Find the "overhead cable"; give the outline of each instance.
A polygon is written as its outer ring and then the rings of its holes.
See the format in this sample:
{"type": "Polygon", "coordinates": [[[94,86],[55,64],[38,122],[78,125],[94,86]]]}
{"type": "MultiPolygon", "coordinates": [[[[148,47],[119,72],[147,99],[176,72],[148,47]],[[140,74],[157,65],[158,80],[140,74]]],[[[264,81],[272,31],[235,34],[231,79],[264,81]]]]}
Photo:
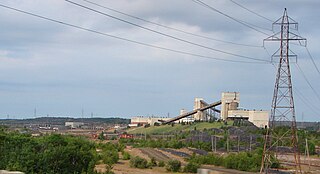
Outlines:
{"type": "Polygon", "coordinates": [[[234,53],[229,52],[214,48],[203,45],[187,40],[179,38],[175,36],[171,35],[161,32],[148,28],[132,22],[116,17],[100,11],[94,9],[78,3],[74,2],[70,0],[65,0],[65,1],[75,5],[77,6],[88,10],[99,14],[105,16],[109,17],[116,20],[129,24],[137,27],[151,32],[156,33],[163,36],[168,37],[172,39],[192,45],[196,46],[210,50],[237,57],[241,57],[241,58],[253,60],[263,62],[269,62],[269,61],[262,59],[246,56],[234,53]]]}
{"type": "Polygon", "coordinates": [[[263,34],[269,36],[269,34],[260,30],[256,29],[257,28],[254,28],[258,26],[253,27],[252,25],[254,24],[249,24],[241,20],[235,18],[225,13],[224,13],[217,9],[207,4],[200,0],[191,0],[194,2],[205,7],[222,15],[228,18],[233,20],[234,21],[243,25],[258,32],[263,34]]]}
{"type": "Polygon", "coordinates": [[[154,48],[162,50],[168,51],[190,56],[203,58],[221,61],[239,63],[246,63],[261,64],[265,64],[267,63],[259,62],[254,62],[226,59],[213,57],[209,56],[201,55],[183,51],[173,49],[159,46],[146,43],[129,39],[113,35],[112,35],[98,31],[92,29],[86,28],[72,24],[54,19],[40,15],[22,10],[8,6],[1,4],[0,3],[0,7],[1,7],[12,10],[18,12],[45,20],[63,25],[81,30],[101,35],[106,37],[110,37],[116,39],[132,43],[145,46],[154,48]]]}
{"type": "Polygon", "coordinates": [[[309,56],[309,57],[311,60],[314,66],[319,74],[320,76],[320,72],[318,67],[314,60],[314,59],[309,50],[307,47],[305,47],[309,56]]]}
{"type": "Polygon", "coordinates": [[[261,15],[256,12],[255,12],[252,10],[251,10],[248,8],[242,5],[237,2],[233,1],[235,0],[230,0],[231,2],[244,9],[262,18],[266,20],[268,20],[268,21],[273,23],[274,21],[266,17],[261,15]]]}
{"type": "Polygon", "coordinates": [[[311,84],[309,80],[308,79],[305,74],[300,67],[299,64],[295,64],[297,67],[299,71],[302,75],[304,79],[312,90],[316,96],[319,100],[320,102],[320,97],[318,93],[311,84]]]}
{"type": "Polygon", "coordinates": [[[155,22],[139,17],[123,12],[97,3],[87,0],[82,0],[86,2],[97,6],[123,15],[148,23],[162,27],[168,29],[176,31],[193,36],[201,38],[210,40],[224,43],[229,44],[241,46],[251,47],[262,48],[262,46],[254,45],[239,43],[228,41],[223,40],[214,38],[207,36],[202,35],[190,32],[180,29],[172,27],[159,23],[155,22]]]}
{"type": "MultiPolygon", "coordinates": [[[[299,91],[297,87],[293,86],[292,88],[295,90],[293,90],[295,93],[305,105],[311,109],[315,114],[320,115],[318,111],[319,109],[320,111],[320,108],[316,107],[313,102],[312,102],[306,97],[305,97],[303,93],[299,91]]],[[[276,71],[277,68],[276,65],[275,66],[272,62],[272,64],[276,71]]]]}
{"type": "Polygon", "coordinates": [[[313,102],[311,102],[296,88],[294,88],[294,89],[296,96],[298,96],[302,102],[303,103],[308,107],[309,107],[310,110],[314,113],[320,116],[319,109],[320,108],[315,107],[313,104],[313,102]]]}

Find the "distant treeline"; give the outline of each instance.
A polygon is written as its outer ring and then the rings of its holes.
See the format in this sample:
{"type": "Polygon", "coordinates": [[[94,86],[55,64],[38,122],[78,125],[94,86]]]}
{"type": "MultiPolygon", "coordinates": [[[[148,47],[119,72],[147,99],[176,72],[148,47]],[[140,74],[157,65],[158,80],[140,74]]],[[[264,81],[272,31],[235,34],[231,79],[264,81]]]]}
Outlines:
{"type": "Polygon", "coordinates": [[[130,119],[120,118],[114,118],[116,117],[110,118],[80,118],[62,117],[38,117],[40,118],[24,119],[0,119],[0,124],[4,124],[8,125],[13,124],[47,124],[60,125],[64,125],[66,121],[67,122],[76,122],[93,123],[104,124],[102,123],[109,124],[128,124],[130,123],[130,119]]]}

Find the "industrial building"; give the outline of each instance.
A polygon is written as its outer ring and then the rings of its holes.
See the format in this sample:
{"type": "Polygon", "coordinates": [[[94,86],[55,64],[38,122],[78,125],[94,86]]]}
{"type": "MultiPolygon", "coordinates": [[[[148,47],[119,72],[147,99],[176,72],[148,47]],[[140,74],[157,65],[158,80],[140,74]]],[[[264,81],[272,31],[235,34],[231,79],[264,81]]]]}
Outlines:
{"type": "Polygon", "coordinates": [[[170,119],[171,118],[165,117],[149,116],[148,117],[140,116],[136,116],[131,118],[131,124],[128,125],[131,127],[135,127],[140,125],[141,126],[149,124],[149,125],[153,126],[155,122],[160,123],[159,120],[163,120],[166,121],[170,119]]]}
{"type": "Polygon", "coordinates": [[[194,105],[194,110],[189,112],[181,112],[179,116],[166,120],[161,120],[165,125],[172,122],[183,121],[181,120],[189,117],[193,118],[193,121],[199,120],[200,121],[207,121],[211,119],[216,119],[219,117],[216,115],[220,114],[220,120],[229,120],[244,119],[252,122],[255,126],[259,127],[263,127],[268,126],[269,118],[269,111],[244,110],[239,108],[240,98],[240,92],[223,92],[221,96],[221,100],[210,104],[206,103],[202,98],[195,98],[194,105]],[[215,108],[221,104],[221,110],[215,108]]]}
{"type": "Polygon", "coordinates": [[[139,116],[131,118],[131,122],[130,127],[135,126],[148,124],[152,126],[156,123],[162,123],[166,124],[174,122],[176,123],[181,122],[193,122],[197,120],[200,121],[207,121],[211,119],[218,119],[219,115],[221,120],[230,120],[243,119],[247,120],[251,122],[256,126],[262,128],[268,126],[269,118],[269,112],[260,110],[247,110],[239,108],[240,100],[240,92],[223,92],[221,96],[221,100],[210,104],[206,103],[202,98],[195,98],[194,103],[194,109],[189,112],[184,109],[180,110],[180,115],[176,117],[172,118],[162,117],[145,117],[139,116]],[[221,104],[221,110],[215,108],[221,104]]]}
{"type": "Polygon", "coordinates": [[[240,97],[240,96],[239,92],[224,92],[223,94],[222,92],[221,103],[221,118],[222,120],[233,119],[231,120],[238,119],[245,119],[251,122],[256,126],[262,128],[266,126],[268,126],[269,118],[269,112],[260,110],[259,111],[255,110],[249,110],[239,109],[240,97]]]}
{"type": "Polygon", "coordinates": [[[85,124],[82,122],[65,122],[65,126],[68,127],[73,128],[71,129],[79,128],[85,124]]]}

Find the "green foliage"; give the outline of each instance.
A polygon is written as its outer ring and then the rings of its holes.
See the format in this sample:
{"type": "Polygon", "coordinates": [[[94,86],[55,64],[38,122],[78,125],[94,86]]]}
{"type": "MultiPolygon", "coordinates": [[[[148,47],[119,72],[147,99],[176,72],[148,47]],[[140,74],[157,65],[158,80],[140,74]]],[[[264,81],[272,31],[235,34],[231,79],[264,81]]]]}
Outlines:
{"type": "Polygon", "coordinates": [[[200,168],[201,165],[196,163],[190,162],[184,167],[183,172],[190,173],[197,173],[197,169],[200,168]]]}
{"type": "Polygon", "coordinates": [[[164,167],[165,166],[165,162],[163,161],[159,161],[158,166],[160,167],[164,167]]]}
{"type": "Polygon", "coordinates": [[[147,160],[138,156],[136,156],[130,159],[130,167],[144,169],[149,167],[148,164],[147,160]]]}
{"type": "Polygon", "coordinates": [[[28,173],[45,173],[50,174],[59,173],[63,174],[74,173],[93,173],[94,165],[96,161],[96,157],[94,144],[93,144],[86,140],[78,137],[65,136],[59,135],[52,135],[36,138],[23,134],[2,132],[0,135],[0,169],[16,170],[28,173]]]}
{"type": "Polygon", "coordinates": [[[146,128],[150,127],[150,124],[146,124],[145,126],[144,124],[144,128],[146,128]]]}
{"type": "Polygon", "coordinates": [[[99,153],[98,158],[99,156],[99,160],[102,160],[103,163],[106,164],[106,173],[113,173],[112,171],[114,164],[118,162],[119,158],[118,151],[123,149],[122,145],[114,144],[113,144],[109,142],[104,144],[102,143],[96,144],[96,148],[103,150],[99,153]]]}
{"type": "Polygon", "coordinates": [[[180,171],[181,166],[181,162],[177,160],[170,160],[167,162],[166,169],[167,171],[172,172],[176,172],[180,171]]]}
{"type": "MultiPolygon", "coordinates": [[[[241,152],[236,154],[232,153],[224,157],[212,154],[211,154],[204,156],[199,156],[193,155],[193,156],[189,158],[189,163],[198,164],[207,164],[219,166],[223,166],[227,168],[245,171],[255,172],[259,171],[259,169],[261,164],[262,152],[260,148],[252,153],[246,152],[241,152]]],[[[279,163],[275,158],[272,161],[273,163],[272,167],[279,167],[279,163]]]]}
{"type": "Polygon", "coordinates": [[[211,154],[209,154],[205,156],[200,156],[192,155],[194,156],[190,157],[189,162],[193,163],[206,164],[220,166],[222,166],[223,162],[223,160],[224,160],[222,156],[211,154]]]}
{"type": "Polygon", "coordinates": [[[98,139],[101,140],[105,140],[104,133],[103,131],[99,134],[98,139]]]}
{"type": "Polygon", "coordinates": [[[152,157],[150,162],[150,166],[153,166],[151,167],[157,166],[157,163],[155,158],[153,157],[152,157]]]}
{"type": "MultiPolygon", "coordinates": [[[[308,141],[308,146],[309,154],[312,155],[316,154],[316,152],[315,143],[312,141],[308,141]]],[[[306,152],[306,143],[300,143],[299,146],[300,153],[303,154],[306,152]]]]}
{"type": "MultiPolygon", "coordinates": [[[[163,133],[167,134],[177,132],[184,131],[184,132],[192,130],[194,130],[194,127],[198,127],[195,129],[199,130],[203,130],[205,128],[209,130],[209,129],[216,128],[220,128],[223,124],[224,126],[223,122],[215,122],[211,123],[207,122],[199,122],[195,123],[187,123],[184,125],[180,124],[176,124],[173,126],[170,125],[172,124],[156,126],[152,126],[147,128],[139,127],[141,128],[135,128],[127,130],[128,133],[133,134],[142,134],[140,133],[155,134],[162,135],[163,133]]],[[[228,121],[228,125],[223,127],[228,127],[232,125],[233,121],[228,121]]]]}
{"type": "Polygon", "coordinates": [[[123,151],[122,155],[122,159],[125,160],[130,160],[131,156],[128,152],[123,151]]]}
{"type": "Polygon", "coordinates": [[[102,159],[104,164],[114,164],[118,162],[119,158],[118,153],[116,149],[107,149],[109,150],[104,150],[102,153],[102,159]]]}

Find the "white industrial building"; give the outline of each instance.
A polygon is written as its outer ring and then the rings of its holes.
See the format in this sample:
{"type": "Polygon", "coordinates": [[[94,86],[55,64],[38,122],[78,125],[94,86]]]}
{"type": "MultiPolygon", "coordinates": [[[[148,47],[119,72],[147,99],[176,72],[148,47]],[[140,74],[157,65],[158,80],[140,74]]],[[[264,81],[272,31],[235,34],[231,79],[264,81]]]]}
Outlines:
{"type": "Polygon", "coordinates": [[[240,98],[240,94],[237,92],[224,92],[223,94],[222,92],[221,103],[222,101],[221,108],[221,118],[222,120],[233,119],[246,119],[251,122],[256,126],[262,128],[266,126],[268,126],[269,118],[269,112],[260,110],[261,111],[251,110],[247,110],[239,109],[240,98]]]}
{"type": "Polygon", "coordinates": [[[144,125],[151,124],[149,125],[153,126],[155,122],[160,123],[159,120],[161,120],[165,121],[171,119],[167,117],[161,117],[151,116],[147,117],[141,116],[136,116],[131,118],[131,124],[128,126],[133,127],[140,125],[144,125]]]}
{"type": "Polygon", "coordinates": [[[73,128],[71,129],[79,128],[85,124],[82,122],[65,122],[65,126],[68,127],[73,128]]]}
{"type": "Polygon", "coordinates": [[[210,106],[216,106],[221,104],[221,110],[214,108],[210,109],[219,112],[220,112],[220,118],[223,120],[228,120],[243,119],[247,120],[251,122],[256,126],[262,128],[268,126],[269,118],[269,112],[260,110],[261,111],[253,110],[249,110],[239,109],[240,97],[240,92],[223,92],[221,98],[221,102],[219,101],[214,105],[210,105],[201,98],[195,98],[194,103],[194,108],[192,112],[188,112],[184,109],[180,110],[180,115],[174,118],[160,117],[147,117],[139,116],[131,118],[131,126],[134,126],[150,124],[152,127],[156,122],[160,123],[159,120],[178,123],[179,122],[193,122],[196,120],[204,121],[208,121],[212,117],[216,115],[210,115],[210,110],[209,111],[210,106]]]}

